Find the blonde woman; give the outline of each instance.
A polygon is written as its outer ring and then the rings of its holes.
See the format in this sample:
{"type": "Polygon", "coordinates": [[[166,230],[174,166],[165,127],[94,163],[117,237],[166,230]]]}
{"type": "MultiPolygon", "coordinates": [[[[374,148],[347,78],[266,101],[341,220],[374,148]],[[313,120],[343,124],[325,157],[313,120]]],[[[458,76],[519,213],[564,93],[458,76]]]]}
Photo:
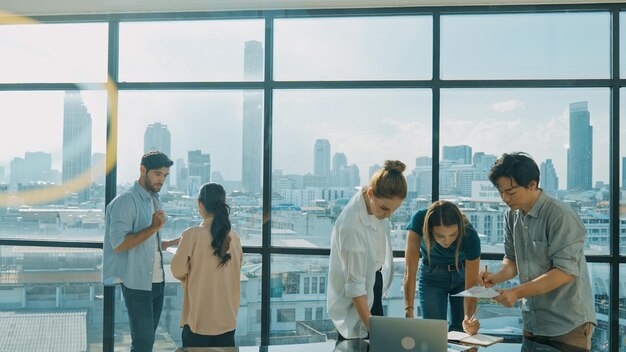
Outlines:
{"type": "Polygon", "coordinates": [[[337,329],[339,340],[361,338],[367,337],[369,329],[369,316],[374,315],[383,315],[382,302],[382,293],[389,287],[391,280],[392,253],[390,241],[390,226],[388,218],[400,207],[407,194],[407,185],[403,172],[406,166],[401,162],[387,160],[383,168],[375,173],[367,186],[358,191],[342,211],[335,223],[331,237],[331,243],[328,286],[328,314],[337,329]]]}
{"type": "Polygon", "coordinates": [[[479,322],[475,315],[478,301],[474,298],[453,297],[450,296],[477,285],[481,250],[478,234],[466,217],[454,203],[446,201],[436,201],[427,209],[419,210],[413,215],[408,227],[405,256],[406,260],[406,269],[404,279],[405,317],[414,317],[414,300],[416,285],[416,275],[419,266],[419,297],[423,318],[448,320],[448,303],[450,307],[449,330],[464,331],[469,334],[476,334],[480,326],[479,322]],[[418,266],[421,257],[422,265],[418,266]]]}

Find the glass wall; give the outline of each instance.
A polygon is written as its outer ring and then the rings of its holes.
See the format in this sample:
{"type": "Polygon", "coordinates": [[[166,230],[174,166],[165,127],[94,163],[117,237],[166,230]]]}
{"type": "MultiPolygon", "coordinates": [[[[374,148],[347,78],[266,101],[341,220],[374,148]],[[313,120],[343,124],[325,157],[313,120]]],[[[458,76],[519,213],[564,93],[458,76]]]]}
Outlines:
{"type": "MultiPolygon", "coordinates": [[[[586,245],[598,322],[593,345],[598,351],[610,341],[610,293],[608,260],[626,249],[625,180],[626,120],[611,109],[613,84],[624,85],[613,73],[620,63],[611,61],[611,19],[624,5],[573,7],[503,9],[507,13],[469,13],[465,7],[321,12],[315,16],[284,12],[128,15],[114,20],[104,16],[58,18],[57,23],[0,25],[0,104],[4,123],[0,134],[0,241],[23,240],[20,246],[0,242],[0,313],[52,325],[57,315],[70,314],[80,328],[67,336],[83,344],[78,349],[103,350],[103,311],[99,248],[66,248],[71,241],[102,245],[105,205],[138,180],[140,156],[148,150],[163,150],[175,162],[160,197],[168,219],[162,237],[172,238],[199,222],[196,197],[201,184],[214,181],[225,186],[234,230],[240,235],[246,254],[241,278],[242,296],[236,336],[238,345],[280,344],[323,341],[337,337],[326,311],[329,243],[335,219],[352,196],[387,159],[399,159],[407,165],[408,197],[392,218],[392,241],[396,254],[393,284],[383,303],[387,316],[404,316],[402,282],[407,223],[413,213],[440,198],[458,203],[479,232],[490,270],[497,270],[502,253],[504,204],[487,179],[489,167],[503,152],[522,151],[530,153],[541,167],[540,188],[574,207],[588,230],[586,245]],[[117,135],[116,169],[104,169],[108,135],[117,135]],[[611,152],[619,151],[619,186],[611,185],[611,152]],[[620,138],[611,144],[611,119],[620,119],[620,138]],[[619,207],[619,234],[611,231],[611,214],[619,207]],[[32,311],[50,313],[50,319],[25,317],[32,311]],[[609,247],[611,237],[620,235],[620,250],[609,247]],[[105,92],[109,72],[117,90],[105,92]],[[620,192],[620,204],[611,204],[611,192],[620,192]],[[271,273],[260,264],[271,263],[271,273]]],[[[157,335],[157,347],[169,351],[180,345],[181,286],[169,274],[170,254],[166,254],[166,300],[157,335]]],[[[483,301],[479,316],[485,334],[521,335],[520,310],[483,301]]],[[[115,349],[127,349],[130,341],[124,302],[115,290],[115,349]]],[[[620,49],[624,49],[626,16],[621,12],[620,49]]],[[[626,116],[626,95],[621,89],[621,116],[626,116]]],[[[0,333],[0,346],[12,335],[0,333]]],[[[622,348],[617,335],[612,342],[622,348]]],[[[514,279],[502,287],[518,284],[514,279]]]]}
{"type": "Polygon", "coordinates": [[[609,223],[607,215],[609,207],[609,89],[571,89],[446,89],[441,91],[441,143],[439,185],[440,198],[454,201],[459,204],[482,237],[481,242],[484,252],[503,252],[503,212],[507,207],[501,200],[498,192],[488,179],[489,171],[495,160],[504,153],[520,151],[530,153],[540,168],[540,187],[548,194],[573,205],[589,231],[585,249],[587,254],[608,254],[609,223]]]}
{"type": "Polygon", "coordinates": [[[387,17],[374,17],[308,18],[278,19],[274,20],[274,79],[278,81],[331,81],[354,80],[407,80],[428,79],[432,78],[432,16],[399,16],[387,17]]]}
{"type": "Polygon", "coordinates": [[[432,137],[428,132],[431,128],[431,91],[424,89],[318,90],[279,90],[274,92],[273,135],[273,153],[272,192],[277,196],[272,198],[272,245],[277,246],[320,248],[329,248],[333,223],[342,209],[355,193],[355,187],[367,185],[372,175],[382,167],[386,159],[399,159],[407,165],[406,174],[410,176],[409,197],[391,219],[393,231],[392,245],[396,249],[404,249],[406,233],[405,227],[416,204],[418,198],[430,198],[431,186],[431,173],[418,179],[418,173],[427,167],[430,172],[430,164],[425,165],[423,160],[429,160],[432,137]]]}
{"type": "Polygon", "coordinates": [[[18,246],[0,246],[0,323],[3,327],[3,331],[0,335],[0,345],[7,350],[35,351],[39,350],[58,351],[102,351],[103,303],[103,287],[101,283],[101,250],[96,248],[61,248],[18,246]]]}
{"type": "Polygon", "coordinates": [[[441,16],[441,78],[448,79],[565,79],[610,78],[610,17],[608,12],[586,12],[579,13],[504,14],[492,15],[457,15],[441,16]]]}
{"type": "Polygon", "coordinates": [[[0,195],[3,201],[0,220],[0,238],[16,237],[33,239],[80,240],[101,240],[104,227],[104,184],[105,172],[104,157],[106,149],[106,94],[97,91],[1,91],[0,104],[4,109],[3,115],[12,122],[0,130],[0,138],[5,142],[0,152],[0,195]]]}
{"type": "Polygon", "coordinates": [[[197,197],[201,185],[208,182],[216,182],[222,184],[227,192],[233,228],[241,237],[243,245],[261,246],[262,209],[261,205],[262,185],[262,113],[263,93],[259,91],[223,90],[178,91],[122,91],[119,97],[118,141],[120,146],[117,164],[117,190],[118,194],[130,188],[139,177],[141,156],[149,150],[161,150],[174,161],[165,184],[160,193],[160,199],[167,218],[166,224],[162,233],[163,239],[177,238],[183,230],[200,222],[197,210],[197,197]]]}

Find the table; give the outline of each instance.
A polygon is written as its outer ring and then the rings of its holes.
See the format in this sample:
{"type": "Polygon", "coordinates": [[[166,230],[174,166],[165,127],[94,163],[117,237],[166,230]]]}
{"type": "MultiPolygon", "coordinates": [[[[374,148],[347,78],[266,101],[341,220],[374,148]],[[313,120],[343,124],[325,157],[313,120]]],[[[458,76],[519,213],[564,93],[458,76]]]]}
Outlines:
{"type": "MultiPolygon", "coordinates": [[[[223,347],[201,348],[178,348],[175,352],[402,352],[400,351],[369,351],[369,343],[365,340],[360,339],[356,340],[349,340],[338,343],[334,340],[330,340],[326,342],[306,344],[284,345],[257,346],[223,347]]],[[[525,339],[520,342],[506,342],[499,343],[486,347],[476,347],[470,350],[472,352],[514,352],[518,351],[527,352],[559,352],[559,350],[553,347],[541,344],[525,339]]]]}

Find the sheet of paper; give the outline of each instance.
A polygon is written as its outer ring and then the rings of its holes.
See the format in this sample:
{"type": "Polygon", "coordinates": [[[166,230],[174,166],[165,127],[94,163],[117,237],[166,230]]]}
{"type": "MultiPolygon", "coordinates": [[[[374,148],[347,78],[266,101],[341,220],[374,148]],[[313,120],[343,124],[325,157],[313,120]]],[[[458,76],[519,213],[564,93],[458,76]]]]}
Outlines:
{"type": "Polygon", "coordinates": [[[455,331],[449,331],[447,337],[448,340],[457,341],[459,341],[470,336],[469,334],[463,332],[455,331]]]}
{"type": "Polygon", "coordinates": [[[491,288],[487,288],[480,286],[474,286],[467,290],[461,292],[457,294],[451,295],[452,296],[466,297],[481,298],[492,298],[496,297],[501,294],[491,288]]]}
{"type": "Polygon", "coordinates": [[[171,253],[176,254],[177,248],[178,247],[168,247],[166,250],[166,251],[171,253]]]}
{"type": "Polygon", "coordinates": [[[488,346],[495,343],[503,341],[503,338],[501,337],[492,336],[480,334],[477,334],[463,339],[462,342],[465,343],[484,346],[488,346]]]}

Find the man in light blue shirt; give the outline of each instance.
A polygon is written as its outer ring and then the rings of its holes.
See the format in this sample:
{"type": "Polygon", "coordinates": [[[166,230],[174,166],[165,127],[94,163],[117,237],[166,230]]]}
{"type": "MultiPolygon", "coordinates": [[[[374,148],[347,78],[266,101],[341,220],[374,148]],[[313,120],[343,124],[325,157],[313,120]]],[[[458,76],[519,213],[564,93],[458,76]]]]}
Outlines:
{"type": "Polygon", "coordinates": [[[152,351],[156,332],[163,304],[164,276],[161,251],[170,246],[178,244],[179,238],[168,241],[161,241],[159,231],[165,223],[165,214],[160,205],[158,195],[169,173],[169,169],[173,163],[165,154],[157,151],[151,151],[142,156],[140,170],[140,177],[129,190],[119,195],[107,205],[106,212],[105,234],[103,246],[103,285],[113,285],[120,282],[128,313],[132,341],[131,352],[152,351]]]}
{"type": "Polygon", "coordinates": [[[568,205],[547,195],[538,187],[540,174],[537,164],[525,153],[505,154],[496,161],[490,172],[489,179],[498,189],[503,200],[509,207],[504,216],[505,254],[501,269],[496,273],[482,272],[478,281],[489,287],[519,275],[521,285],[504,290],[498,290],[501,294],[493,299],[509,308],[520,300],[526,338],[568,351],[591,350],[591,340],[596,322],[590,279],[583,249],[587,231],[576,212],[568,205]]]}

